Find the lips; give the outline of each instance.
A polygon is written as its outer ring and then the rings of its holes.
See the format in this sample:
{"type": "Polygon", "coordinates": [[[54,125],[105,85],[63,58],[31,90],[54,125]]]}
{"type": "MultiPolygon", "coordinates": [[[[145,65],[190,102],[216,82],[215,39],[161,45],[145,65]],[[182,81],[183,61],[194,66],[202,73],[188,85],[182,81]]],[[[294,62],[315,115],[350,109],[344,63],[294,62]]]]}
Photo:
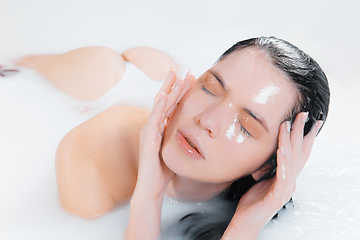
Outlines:
{"type": "Polygon", "coordinates": [[[185,139],[189,144],[193,149],[194,147],[194,151],[195,150],[200,154],[198,150],[194,144],[186,137],[184,137],[185,139]]]}
{"type": "Polygon", "coordinates": [[[176,136],[176,139],[178,144],[183,151],[189,156],[193,158],[203,160],[204,158],[199,148],[199,144],[195,137],[194,137],[188,133],[185,132],[185,133],[179,131],[176,136]]]}

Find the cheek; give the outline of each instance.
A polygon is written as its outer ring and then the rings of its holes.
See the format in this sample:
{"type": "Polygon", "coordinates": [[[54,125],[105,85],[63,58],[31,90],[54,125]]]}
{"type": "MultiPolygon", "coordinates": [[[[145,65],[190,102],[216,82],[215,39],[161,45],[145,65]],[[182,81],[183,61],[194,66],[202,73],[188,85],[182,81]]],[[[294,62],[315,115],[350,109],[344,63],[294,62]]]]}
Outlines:
{"type": "Polygon", "coordinates": [[[217,168],[225,168],[224,172],[226,172],[231,176],[235,178],[246,176],[254,172],[265,163],[265,162],[272,154],[275,150],[276,144],[268,138],[261,141],[258,141],[249,137],[244,136],[244,140],[239,144],[235,136],[230,141],[225,137],[222,145],[219,152],[218,159],[222,159],[217,163],[217,168]]]}
{"type": "Polygon", "coordinates": [[[200,94],[192,89],[186,93],[180,101],[172,117],[176,121],[177,121],[184,118],[184,119],[188,120],[192,118],[199,112],[202,107],[200,106],[204,104],[204,99],[201,98],[200,94]]]}
{"type": "Polygon", "coordinates": [[[177,174],[179,173],[176,171],[179,167],[177,163],[179,163],[182,162],[177,159],[178,155],[173,153],[176,153],[175,149],[174,151],[174,146],[173,146],[170,144],[165,143],[165,140],[164,143],[163,147],[161,151],[161,154],[163,158],[163,160],[167,167],[177,174]]]}
{"type": "Polygon", "coordinates": [[[192,89],[186,93],[179,103],[175,111],[169,120],[165,130],[164,138],[162,148],[162,153],[165,163],[167,163],[167,157],[171,157],[176,151],[176,142],[175,138],[178,130],[185,127],[191,126],[192,122],[194,118],[194,113],[196,113],[197,108],[194,102],[193,98],[192,89]]]}

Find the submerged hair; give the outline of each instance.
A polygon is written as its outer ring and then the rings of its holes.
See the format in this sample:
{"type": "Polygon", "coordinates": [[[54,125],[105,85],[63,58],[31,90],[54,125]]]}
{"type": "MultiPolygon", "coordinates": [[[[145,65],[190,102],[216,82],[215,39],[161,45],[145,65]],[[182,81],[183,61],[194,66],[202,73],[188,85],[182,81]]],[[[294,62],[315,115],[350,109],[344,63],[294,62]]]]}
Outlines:
{"type": "MultiPolygon", "coordinates": [[[[296,87],[299,93],[299,100],[292,111],[285,120],[289,120],[293,123],[298,112],[308,112],[308,119],[304,127],[304,136],[309,133],[312,128],[318,120],[326,121],[329,108],[330,92],[326,75],[316,61],[311,57],[292,44],[284,40],[274,37],[259,37],[241,41],[235,44],[221,55],[218,61],[220,61],[231,53],[240,51],[246,48],[253,47],[257,48],[265,53],[269,58],[271,63],[285,75],[296,87]]],[[[246,193],[253,185],[264,180],[272,178],[276,175],[276,151],[264,164],[270,164],[271,168],[266,174],[256,181],[249,175],[234,181],[222,195],[227,208],[221,210],[222,213],[195,213],[189,214],[180,220],[180,226],[183,230],[186,237],[190,239],[203,240],[217,240],[221,238],[235,212],[238,203],[242,195],[246,193]]]]}

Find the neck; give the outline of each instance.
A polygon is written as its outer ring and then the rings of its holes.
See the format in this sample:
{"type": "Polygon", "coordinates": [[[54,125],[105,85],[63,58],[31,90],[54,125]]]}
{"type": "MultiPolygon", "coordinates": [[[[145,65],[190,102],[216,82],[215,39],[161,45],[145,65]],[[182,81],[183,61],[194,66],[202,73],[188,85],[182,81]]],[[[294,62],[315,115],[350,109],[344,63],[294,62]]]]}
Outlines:
{"type": "Polygon", "coordinates": [[[183,201],[205,201],[210,199],[216,196],[223,191],[229,186],[229,183],[221,183],[219,184],[207,183],[194,180],[175,175],[174,177],[168,185],[165,192],[168,197],[178,200],[183,201]]]}

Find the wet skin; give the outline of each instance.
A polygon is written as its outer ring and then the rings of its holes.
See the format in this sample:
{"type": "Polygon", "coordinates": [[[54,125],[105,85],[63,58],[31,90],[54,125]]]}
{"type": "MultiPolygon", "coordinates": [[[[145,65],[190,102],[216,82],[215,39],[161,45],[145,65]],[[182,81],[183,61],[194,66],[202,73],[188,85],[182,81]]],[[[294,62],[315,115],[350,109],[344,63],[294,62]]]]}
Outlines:
{"type": "Polygon", "coordinates": [[[168,124],[165,134],[162,152],[163,158],[167,166],[179,176],[201,182],[220,184],[224,186],[236,179],[254,173],[269,157],[276,150],[280,124],[284,121],[285,117],[292,109],[298,97],[297,91],[293,84],[269,62],[265,54],[252,48],[233,53],[220,61],[197,79],[195,86],[185,94],[168,124]],[[265,104],[254,101],[261,91],[270,86],[276,86],[278,93],[267,96],[265,104]]]}
{"type": "MultiPolygon", "coordinates": [[[[222,191],[235,179],[250,174],[257,178],[263,173],[257,170],[277,147],[279,126],[287,112],[291,110],[297,98],[296,88],[269,63],[263,54],[253,49],[249,49],[231,54],[216,64],[208,71],[198,78],[192,89],[188,91],[179,103],[166,129],[162,152],[162,156],[166,165],[175,175],[166,189],[166,195],[182,200],[198,201],[212,198],[222,191]],[[265,105],[252,100],[261,90],[272,84],[280,89],[278,94],[269,96],[265,105]],[[185,134],[201,153],[200,157],[183,137],[185,134]],[[195,154],[190,154],[186,149],[192,150],[195,154]],[[223,82],[223,87],[217,78],[223,82]]],[[[139,134],[150,114],[149,110],[132,107],[125,107],[118,106],[105,111],[77,127],[64,137],[57,150],[57,178],[61,203],[69,211],[85,217],[91,217],[104,214],[118,204],[130,198],[137,182],[139,155],[139,134]]]]}
{"type": "Polygon", "coordinates": [[[235,213],[222,239],[255,239],[261,229],[284,203],[289,200],[296,187],[296,178],[308,159],[315,136],[323,123],[317,120],[316,127],[307,136],[303,137],[303,129],[308,113],[301,113],[297,115],[290,134],[290,122],[282,123],[292,110],[299,97],[296,87],[273,66],[261,50],[251,47],[243,50],[231,53],[198,78],[195,84],[193,75],[189,74],[185,81],[179,80],[173,88],[177,75],[172,69],[163,87],[162,100],[155,98],[153,111],[131,106],[118,106],[107,110],[75,128],[64,137],[57,148],[56,161],[56,171],[60,200],[66,210],[84,217],[95,217],[106,213],[118,205],[126,202],[131,198],[129,223],[126,233],[126,239],[154,239],[159,236],[161,210],[164,193],[179,200],[202,201],[212,198],[225,189],[235,179],[251,174],[256,181],[269,169],[265,167],[260,168],[273,152],[277,151],[278,166],[276,175],[273,179],[261,182],[252,187],[240,200],[235,213]]]}
{"type": "Polygon", "coordinates": [[[165,194],[178,200],[202,201],[212,198],[222,191],[235,179],[251,174],[256,181],[269,170],[267,165],[261,166],[276,150],[278,164],[276,177],[256,184],[243,195],[239,202],[235,213],[224,234],[222,239],[255,239],[261,229],[284,203],[289,200],[296,187],[296,178],[307,160],[317,131],[322,123],[317,121],[316,129],[304,138],[303,129],[308,113],[297,114],[291,135],[289,121],[284,122],[292,111],[298,99],[298,94],[295,86],[272,66],[262,51],[256,48],[248,48],[229,55],[219,62],[193,84],[192,80],[187,76],[184,82],[180,80],[175,81],[176,75],[172,71],[160,92],[162,97],[156,97],[153,110],[147,122],[141,130],[140,153],[137,183],[130,204],[130,215],[128,227],[125,235],[127,239],[148,239],[156,238],[160,235],[162,202],[165,194]],[[192,89],[187,88],[189,81],[193,85],[192,89]]]}

